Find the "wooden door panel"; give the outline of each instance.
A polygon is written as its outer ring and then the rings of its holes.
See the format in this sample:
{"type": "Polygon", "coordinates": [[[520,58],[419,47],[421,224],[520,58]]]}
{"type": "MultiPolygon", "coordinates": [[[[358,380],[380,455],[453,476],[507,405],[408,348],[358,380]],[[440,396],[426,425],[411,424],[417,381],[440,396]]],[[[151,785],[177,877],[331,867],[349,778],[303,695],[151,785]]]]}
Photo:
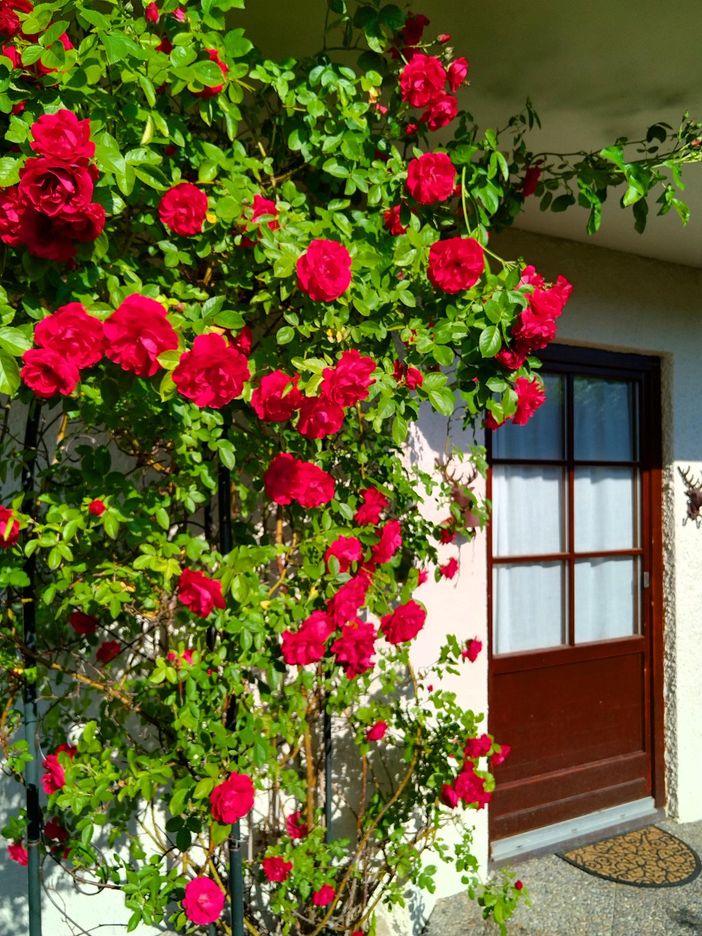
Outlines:
{"type": "Polygon", "coordinates": [[[498,774],[502,783],[566,769],[645,749],[645,712],[646,696],[643,677],[642,652],[601,659],[577,661],[541,669],[531,669],[497,675],[493,679],[494,694],[501,700],[491,716],[491,729],[498,741],[504,740],[512,745],[512,753],[498,774]]]}
{"type": "MultiPolygon", "coordinates": [[[[561,646],[550,646],[551,630],[544,638],[546,646],[527,651],[495,654],[495,646],[509,646],[508,641],[492,644],[493,612],[496,584],[490,600],[490,731],[498,742],[512,745],[507,761],[495,770],[496,788],[489,810],[490,835],[495,840],[654,794],[659,804],[664,796],[662,762],[662,613],[660,385],[659,362],[653,358],[580,349],[554,348],[544,354],[547,372],[561,377],[562,450],[547,451],[543,427],[527,436],[529,444],[499,443],[490,455],[494,465],[560,464],[567,482],[567,506],[562,509],[562,552],[550,554],[550,540],[539,553],[537,536],[533,550],[512,550],[503,524],[494,555],[492,525],[488,531],[489,582],[495,568],[562,561],[568,583],[562,594],[563,638],[561,646]],[[576,503],[575,477],[580,465],[596,463],[604,478],[609,466],[615,475],[621,464],[630,465],[639,481],[639,506],[631,549],[600,552],[603,561],[615,561],[619,553],[633,556],[638,571],[633,581],[633,636],[608,638],[585,644],[577,643],[576,570],[586,553],[578,551],[574,522],[576,503]],[[574,444],[575,389],[581,376],[600,398],[600,415],[606,412],[606,386],[630,384],[632,446],[623,460],[593,451],[580,458],[574,444]],[[646,571],[646,589],[637,579],[646,571]]],[[[603,603],[584,605],[591,612],[610,608],[607,594],[589,596],[603,603]]],[[[534,644],[534,621],[525,616],[530,640],[534,644]]],[[[488,498],[493,498],[491,472],[488,477],[488,498]]],[[[604,522],[612,505],[602,504],[604,522]]],[[[596,497],[587,509],[598,510],[596,497]]],[[[552,615],[557,604],[544,605],[552,615]]],[[[520,646],[519,633],[512,646],[520,646]]]]}

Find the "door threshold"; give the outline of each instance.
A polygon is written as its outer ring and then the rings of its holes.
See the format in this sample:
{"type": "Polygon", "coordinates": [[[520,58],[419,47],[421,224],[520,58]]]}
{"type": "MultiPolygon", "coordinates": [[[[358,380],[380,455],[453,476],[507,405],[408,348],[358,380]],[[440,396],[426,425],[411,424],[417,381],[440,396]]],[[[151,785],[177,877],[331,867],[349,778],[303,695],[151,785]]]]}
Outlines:
{"type": "Polygon", "coordinates": [[[491,845],[491,867],[495,868],[524,859],[552,853],[566,846],[570,848],[582,846],[601,838],[604,832],[614,835],[639,828],[664,817],[664,810],[656,808],[653,797],[647,797],[618,806],[604,809],[544,827],[495,841],[491,845]]]}

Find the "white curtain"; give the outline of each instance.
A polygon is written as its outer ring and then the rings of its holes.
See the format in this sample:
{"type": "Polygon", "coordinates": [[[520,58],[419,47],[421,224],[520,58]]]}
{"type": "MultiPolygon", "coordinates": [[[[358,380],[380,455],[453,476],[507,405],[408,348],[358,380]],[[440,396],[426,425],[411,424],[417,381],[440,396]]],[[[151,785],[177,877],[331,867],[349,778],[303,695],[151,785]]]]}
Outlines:
{"type": "Polygon", "coordinates": [[[574,404],[574,454],[576,459],[586,460],[629,461],[636,457],[634,446],[634,388],[632,384],[621,381],[607,381],[599,379],[575,378],[573,382],[574,404]]]}
{"type": "Polygon", "coordinates": [[[560,552],[563,548],[563,502],[564,492],[563,469],[559,467],[495,465],[493,472],[493,555],[498,556],[511,556],[560,552]]]}
{"type": "Polygon", "coordinates": [[[575,549],[581,552],[632,548],[635,544],[634,538],[635,495],[636,491],[634,470],[629,468],[581,468],[575,467],[575,549]]]}
{"type": "Polygon", "coordinates": [[[492,433],[492,453],[494,458],[533,458],[556,459],[562,458],[564,453],[563,434],[563,378],[558,375],[543,375],[547,400],[536,412],[526,425],[520,426],[507,423],[492,433]]]}
{"type": "Polygon", "coordinates": [[[636,605],[635,592],[638,587],[638,560],[630,558],[584,560],[576,563],[575,580],[575,631],[576,643],[597,641],[632,635],[638,632],[638,622],[635,618],[636,605]]]}
{"type": "Polygon", "coordinates": [[[493,565],[493,644],[495,653],[501,654],[561,645],[565,642],[563,605],[564,591],[562,562],[553,563],[501,565],[493,565]]]}

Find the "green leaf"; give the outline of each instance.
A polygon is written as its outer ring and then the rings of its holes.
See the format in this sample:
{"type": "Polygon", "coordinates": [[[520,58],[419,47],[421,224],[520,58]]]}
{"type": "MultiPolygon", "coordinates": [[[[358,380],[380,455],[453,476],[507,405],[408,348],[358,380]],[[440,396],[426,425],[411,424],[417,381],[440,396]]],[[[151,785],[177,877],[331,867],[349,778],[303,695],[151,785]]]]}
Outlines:
{"type": "Polygon", "coordinates": [[[408,430],[408,423],[403,417],[398,414],[393,418],[391,433],[393,441],[398,445],[402,445],[406,438],[408,430]]]}
{"type": "Polygon", "coordinates": [[[117,32],[101,33],[101,40],[106,52],[108,64],[124,63],[130,56],[142,57],[142,51],[139,45],[123,33],[117,32]]]}
{"type": "Polygon", "coordinates": [[[434,409],[441,414],[445,416],[451,416],[454,411],[456,403],[454,392],[450,387],[446,386],[445,387],[436,389],[429,389],[427,392],[427,398],[434,409]]]}
{"type": "Polygon", "coordinates": [[[283,326],[276,332],[276,340],[279,345],[284,345],[292,341],[295,336],[295,330],[289,326],[283,326]]]}
{"type": "Polygon", "coordinates": [[[620,146],[611,146],[600,150],[599,155],[604,159],[612,163],[621,169],[623,169],[624,161],[623,148],[620,146]]]}
{"type": "Polygon", "coordinates": [[[15,359],[4,351],[0,350],[0,393],[13,396],[17,390],[20,384],[20,379],[19,368],[15,359]]]}
{"type": "Polygon", "coordinates": [[[479,339],[479,350],[483,358],[491,358],[495,356],[502,346],[502,341],[499,328],[495,325],[485,327],[481,333],[479,339]]]}
{"type": "Polygon", "coordinates": [[[185,804],[189,797],[191,788],[189,784],[175,790],[171,797],[169,804],[169,812],[174,816],[178,816],[182,814],[185,804]]]}
{"type": "Polygon", "coordinates": [[[19,179],[19,170],[21,166],[21,162],[11,157],[2,157],[0,160],[0,187],[6,187],[11,186],[17,183],[19,179]]]}
{"type": "Polygon", "coordinates": [[[32,347],[32,341],[28,338],[24,332],[17,328],[7,326],[5,327],[0,327],[0,347],[7,351],[14,356],[20,356],[32,347]]]}

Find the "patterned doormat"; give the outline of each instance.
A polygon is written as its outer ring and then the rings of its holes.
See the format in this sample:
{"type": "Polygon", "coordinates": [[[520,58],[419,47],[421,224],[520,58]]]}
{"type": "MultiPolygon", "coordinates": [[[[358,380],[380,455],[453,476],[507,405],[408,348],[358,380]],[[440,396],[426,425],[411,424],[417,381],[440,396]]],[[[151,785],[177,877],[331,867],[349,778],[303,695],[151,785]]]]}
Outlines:
{"type": "Polygon", "coordinates": [[[649,826],[643,829],[608,838],[596,843],[559,854],[560,858],[590,874],[609,881],[641,887],[670,887],[688,884],[698,876],[702,867],[698,856],[688,845],[669,833],[655,826],[649,826]]]}

